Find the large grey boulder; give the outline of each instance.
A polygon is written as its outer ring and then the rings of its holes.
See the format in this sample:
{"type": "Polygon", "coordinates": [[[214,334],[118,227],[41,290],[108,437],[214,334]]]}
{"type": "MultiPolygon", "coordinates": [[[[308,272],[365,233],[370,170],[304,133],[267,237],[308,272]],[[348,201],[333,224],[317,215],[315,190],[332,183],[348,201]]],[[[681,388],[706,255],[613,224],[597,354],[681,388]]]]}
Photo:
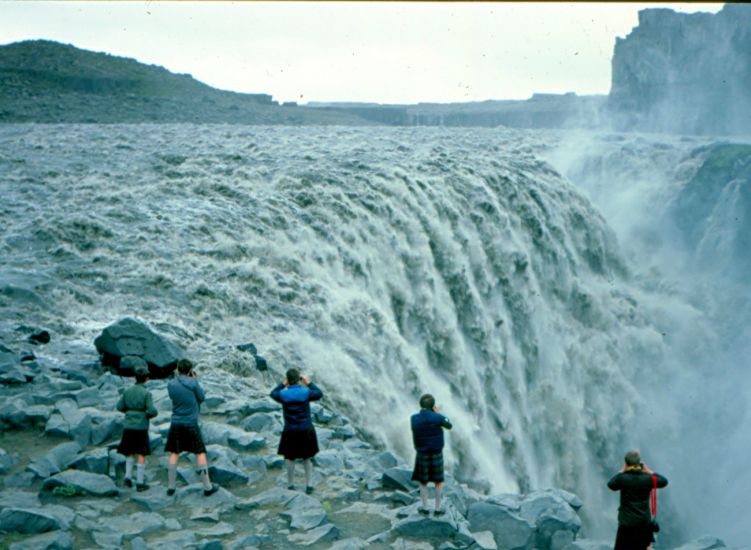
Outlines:
{"type": "Polygon", "coordinates": [[[36,535],[14,543],[9,546],[9,550],[73,550],[74,546],[73,538],[68,532],[54,531],[43,534],[36,535]]]}
{"type": "Polygon", "coordinates": [[[29,492],[16,490],[10,490],[6,488],[6,489],[0,492],[0,509],[17,507],[20,508],[37,508],[41,506],[41,504],[37,494],[29,492]]]}
{"type": "Polygon", "coordinates": [[[110,460],[109,450],[104,447],[78,454],[66,467],[98,474],[109,475],[110,460]]]}
{"type": "Polygon", "coordinates": [[[469,505],[467,518],[472,532],[491,531],[499,548],[503,548],[507,550],[530,550],[534,547],[536,540],[536,528],[535,524],[521,516],[518,512],[514,512],[508,507],[490,502],[478,502],[469,505]]]}
{"type": "Polygon", "coordinates": [[[328,516],[322,504],[316,499],[307,495],[302,494],[298,494],[285,504],[286,510],[280,514],[284,519],[289,520],[291,529],[297,529],[310,530],[328,522],[328,516]]]}
{"type": "Polygon", "coordinates": [[[548,490],[530,493],[524,497],[520,504],[520,515],[531,524],[536,525],[536,538],[535,547],[540,548],[551,548],[554,539],[557,546],[556,550],[574,540],[581,527],[581,521],[567,498],[555,491],[548,490]]]}
{"type": "Polygon", "coordinates": [[[394,467],[388,469],[382,474],[381,483],[384,488],[404,491],[409,492],[418,486],[418,484],[411,480],[412,470],[402,467],[394,467]]]}
{"type": "Polygon", "coordinates": [[[326,542],[330,542],[338,539],[340,532],[338,528],[332,524],[325,524],[305,532],[289,535],[288,538],[291,542],[304,546],[310,546],[319,543],[326,542]]]}
{"type": "Polygon", "coordinates": [[[52,491],[57,487],[67,487],[75,490],[77,494],[82,494],[100,497],[117,496],[119,492],[112,479],[107,476],[83,471],[73,470],[66,470],[47,479],[42,486],[42,491],[52,491]]]}
{"type": "Polygon", "coordinates": [[[102,357],[102,364],[111,368],[118,374],[125,376],[134,376],[133,370],[127,361],[121,366],[122,358],[129,356],[140,357],[148,363],[151,378],[164,378],[168,376],[175,370],[177,361],[185,356],[184,351],[176,345],[153,331],[144,323],[131,318],[124,318],[104,329],[94,342],[95,347],[102,357]]]}
{"type": "Polygon", "coordinates": [[[57,530],[68,530],[75,516],[74,512],[69,508],[62,506],[50,506],[34,508],[8,507],[0,511],[0,531],[28,534],[37,534],[57,530]]]}
{"type": "Polygon", "coordinates": [[[78,458],[78,455],[81,450],[81,446],[78,442],[70,441],[58,445],[49,451],[44,455],[33,458],[31,462],[26,469],[41,478],[45,479],[66,469],[78,458]]]}
{"type": "Polygon", "coordinates": [[[84,448],[89,442],[91,437],[92,419],[90,412],[79,408],[76,402],[72,399],[61,399],[56,405],[52,414],[47,422],[45,429],[45,434],[51,436],[64,437],[75,440],[84,448]]]}
{"type": "Polygon", "coordinates": [[[34,428],[40,425],[45,425],[52,413],[52,407],[45,405],[30,405],[26,403],[21,399],[6,400],[0,406],[0,426],[4,429],[21,429],[34,428]]]}

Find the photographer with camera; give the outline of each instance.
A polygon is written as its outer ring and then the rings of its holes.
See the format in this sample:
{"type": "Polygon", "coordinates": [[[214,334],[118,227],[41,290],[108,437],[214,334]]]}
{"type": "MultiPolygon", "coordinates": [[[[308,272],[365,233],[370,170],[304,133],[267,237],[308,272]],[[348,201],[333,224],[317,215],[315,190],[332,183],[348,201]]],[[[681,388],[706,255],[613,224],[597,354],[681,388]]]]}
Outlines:
{"type": "Polygon", "coordinates": [[[639,450],[633,450],[626,453],[624,467],[608,481],[608,487],[614,491],[620,491],[620,503],[618,515],[618,528],[614,550],[646,550],[654,540],[654,533],[660,530],[650,511],[650,495],[656,490],[667,486],[668,480],[663,476],[654,472],[641,461],[639,450]]]}
{"type": "Polygon", "coordinates": [[[177,375],[168,384],[168,393],[172,403],[172,414],[170,428],[164,450],[170,453],[168,464],[168,485],[167,494],[171,496],[175,493],[176,487],[177,464],[180,452],[187,452],[196,454],[196,462],[204,490],[204,495],[208,496],[218,491],[219,487],[209,481],[206,448],[204,444],[198,422],[200,404],[205,400],[205,394],[197,380],[197,376],[193,368],[193,363],[187,359],[180,359],[177,364],[177,375]]]}

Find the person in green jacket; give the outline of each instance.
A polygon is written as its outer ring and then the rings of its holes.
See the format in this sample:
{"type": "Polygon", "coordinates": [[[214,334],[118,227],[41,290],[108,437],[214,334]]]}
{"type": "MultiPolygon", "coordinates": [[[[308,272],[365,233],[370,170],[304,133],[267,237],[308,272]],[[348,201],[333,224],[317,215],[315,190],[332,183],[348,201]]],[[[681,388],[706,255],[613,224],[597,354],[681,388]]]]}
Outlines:
{"type": "Polygon", "coordinates": [[[116,406],[118,411],[125,413],[124,432],[116,452],[126,456],[126,469],[124,481],[124,486],[133,487],[132,475],[134,456],[137,457],[136,491],[146,491],[150,487],[144,482],[145,470],[145,457],[151,454],[150,443],[148,431],[150,419],[156,417],[158,413],[154,406],[151,393],[144,387],[144,383],[149,380],[149,371],[146,362],[140,358],[133,358],[134,365],[135,383],[123,393],[116,406]]]}

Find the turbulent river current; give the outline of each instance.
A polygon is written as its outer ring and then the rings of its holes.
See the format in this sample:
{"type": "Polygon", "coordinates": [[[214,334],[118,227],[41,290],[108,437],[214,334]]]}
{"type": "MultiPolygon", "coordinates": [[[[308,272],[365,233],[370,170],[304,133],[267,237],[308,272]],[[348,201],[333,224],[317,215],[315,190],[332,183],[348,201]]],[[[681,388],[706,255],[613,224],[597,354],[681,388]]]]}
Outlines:
{"type": "MultiPolygon", "coordinates": [[[[748,282],[729,267],[737,264],[727,238],[696,252],[676,237],[686,215],[667,228],[669,214],[694,199],[675,199],[706,163],[706,141],[489,129],[385,128],[291,128],[197,125],[3,125],[0,129],[0,312],[3,331],[22,324],[46,326],[61,337],[90,343],[103,327],[125,316],[139,317],[176,341],[201,363],[241,372],[233,345],[252,341],[269,362],[275,381],[288,366],[301,366],[370,440],[412,459],[409,419],[421,394],[430,391],[455,426],[447,438],[446,465],[458,479],[494,492],[515,492],[554,486],[574,491],[584,500],[587,533],[608,538],[614,533],[617,497],[604,487],[629,448],[640,447],[646,462],[671,480],[661,502],[667,533],[676,540],[705,532],[749,542],[751,530],[735,506],[744,500],[738,484],[751,482],[741,463],[748,450],[746,397],[750,378],[738,364],[748,353],[748,282]],[[714,271],[702,260],[708,254],[725,258],[714,271]]],[[[734,207],[732,195],[717,202],[734,207]]]]}

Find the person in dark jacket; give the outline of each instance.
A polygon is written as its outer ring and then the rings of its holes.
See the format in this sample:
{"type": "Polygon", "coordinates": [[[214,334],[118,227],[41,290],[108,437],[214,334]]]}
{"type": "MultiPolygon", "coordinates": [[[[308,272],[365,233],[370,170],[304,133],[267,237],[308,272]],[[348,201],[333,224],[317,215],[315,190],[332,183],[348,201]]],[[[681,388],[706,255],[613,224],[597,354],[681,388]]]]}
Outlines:
{"type": "Polygon", "coordinates": [[[168,391],[172,404],[172,414],[170,428],[164,450],[170,453],[168,464],[168,484],[167,495],[174,495],[176,487],[177,465],[180,452],[188,452],[196,454],[196,461],[204,490],[204,495],[208,496],[214,493],[220,488],[216,485],[211,483],[209,477],[206,450],[198,423],[198,418],[200,405],[205,399],[205,394],[199,383],[191,361],[182,358],[177,364],[178,375],[168,383],[168,391]]]}
{"type": "Polygon", "coordinates": [[[656,488],[665,488],[669,481],[663,476],[654,472],[642,463],[639,450],[633,450],[626,453],[624,466],[619,473],[612,477],[608,482],[608,487],[614,491],[620,491],[620,503],[618,515],[618,528],[614,550],[646,550],[654,540],[654,533],[651,513],[649,505],[651,492],[656,483],[656,488]]]}
{"type": "Polygon", "coordinates": [[[303,458],[305,469],[306,493],[310,495],[313,491],[312,480],[312,459],[319,451],[316,432],[311,418],[310,407],[310,401],[320,400],[323,396],[322,391],[296,368],[292,368],[287,371],[285,380],[271,391],[271,397],[283,406],[284,426],[277,453],[284,456],[287,469],[288,485],[289,490],[294,489],[294,478],[295,460],[303,458]]]}
{"type": "Polygon", "coordinates": [[[448,418],[440,413],[433,396],[425,393],[420,399],[421,411],[411,416],[411,426],[414,446],[416,451],[415,465],[412,476],[412,480],[419,482],[422,505],[418,510],[423,515],[429,514],[428,505],[428,483],[432,481],[435,485],[435,515],[439,516],[445,513],[441,506],[441,497],[444,478],[443,457],[442,452],[444,445],[443,429],[451,429],[452,425],[448,418]]]}
{"type": "Polygon", "coordinates": [[[149,380],[149,372],[147,364],[142,358],[136,356],[134,363],[135,384],[126,390],[120,398],[116,406],[118,411],[125,413],[124,429],[121,441],[117,448],[117,452],[126,456],[126,467],[124,483],[128,488],[133,486],[132,475],[134,456],[137,457],[136,476],[136,491],[146,491],[149,487],[145,482],[145,457],[151,454],[150,442],[148,432],[150,419],[156,417],[158,413],[153,404],[152,394],[143,386],[149,380]]]}

